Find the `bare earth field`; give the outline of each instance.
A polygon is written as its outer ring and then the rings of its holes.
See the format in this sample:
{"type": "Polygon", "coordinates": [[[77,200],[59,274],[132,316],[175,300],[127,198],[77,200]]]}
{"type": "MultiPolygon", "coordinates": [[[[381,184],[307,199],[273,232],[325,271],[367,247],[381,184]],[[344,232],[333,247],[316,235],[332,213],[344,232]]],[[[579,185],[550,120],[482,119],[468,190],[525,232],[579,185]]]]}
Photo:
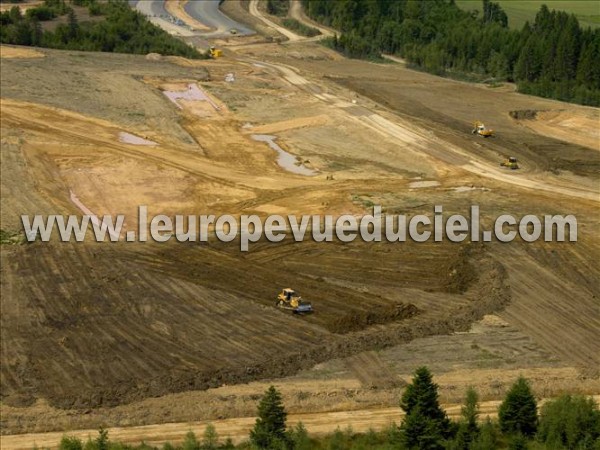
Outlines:
{"type": "MultiPolygon", "coordinates": [[[[214,420],[221,435],[239,438],[251,422],[259,396],[271,382],[281,388],[289,412],[308,426],[352,424],[356,431],[401,420],[397,400],[415,367],[428,365],[436,375],[443,403],[458,404],[468,384],[478,387],[489,414],[519,373],[529,377],[539,397],[551,397],[564,392],[599,394],[600,341],[598,216],[600,153],[597,130],[599,110],[438,78],[397,65],[346,60],[310,41],[285,45],[258,44],[233,46],[222,60],[193,62],[180,59],[1,48],[1,229],[8,232],[20,232],[20,214],[82,214],[83,207],[97,214],[127,214],[126,230],[135,230],[139,204],[148,206],[149,214],[367,214],[375,203],[387,213],[432,214],[434,205],[443,205],[445,213],[468,214],[471,204],[480,205],[484,227],[498,214],[576,214],[580,235],[577,243],[375,243],[257,242],[242,254],[237,243],[64,243],[2,245],[1,386],[2,434],[149,425],[154,428],[132,430],[126,442],[177,440],[174,434],[214,420]],[[292,286],[316,306],[314,315],[296,318],[273,307],[279,289],[292,286]],[[277,153],[252,135],[273,134],[279,146],[316,174],[310,177],[292,173],[277,163],[277,153]],[[472,122],[479,119],[496,130],[497,137],[485,140],[470,134],[472,122]],[[505,156],[517,156],[523,169],[510,172],[498,166],[505,156]],[[521,110],[540,111],[533,119],[515,119],[509,113],[521,110]],[[179,422],[170,432],[166,422],[179,422]],[[223,81],[232,72],[236,82],[223,81]]],[[[38,441],[50,447],[56,436],[27,435],[3,438],[2,448],[24,448],[38,441]]]]}

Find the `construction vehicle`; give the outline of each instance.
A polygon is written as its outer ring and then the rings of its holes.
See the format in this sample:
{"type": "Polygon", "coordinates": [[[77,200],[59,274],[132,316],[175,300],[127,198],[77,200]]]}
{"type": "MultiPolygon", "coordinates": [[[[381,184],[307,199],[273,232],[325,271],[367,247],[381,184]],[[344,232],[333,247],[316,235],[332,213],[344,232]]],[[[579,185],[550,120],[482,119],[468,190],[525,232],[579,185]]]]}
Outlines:
{"type": "Polygon", "coordinates": [[[520,168],[519,167],[518,162],[516,157],[510,157],[500,164],[500,166],[508,168],[512,170],[516,170],[520,168]]]}
{"type": "Polygon", "coordinates": [[[278,296],[275,305],[280,308],[286,310],[290,311],[294,314],[307,314],[313,312],[313,308],[311,303],[303,300],[293,289],[289,288],[285,288],[278,296]]]}
{"type": "Polygon", "coordinates": [[[222,57],[222,50],[220,49],[218,49],[213,46],[212,45],[209,49],[209,55],[211,58],[216,59],[220,57],[222,57]]]}
{"type": "Polygon", "coordinates": [[[485,138],[490,137],[494,135],[494,131],[485,127],[485,126],[482,122],[478,121],[474,122],[474,127],[472,131],[472,134],[476,134],[485,138]]]}

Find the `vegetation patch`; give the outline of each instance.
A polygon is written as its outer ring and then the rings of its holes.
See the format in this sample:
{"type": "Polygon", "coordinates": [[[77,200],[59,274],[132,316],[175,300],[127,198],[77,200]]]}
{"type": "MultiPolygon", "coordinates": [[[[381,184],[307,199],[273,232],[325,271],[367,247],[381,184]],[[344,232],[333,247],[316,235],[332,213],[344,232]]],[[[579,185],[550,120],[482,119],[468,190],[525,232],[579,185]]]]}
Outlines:
{"type": "Polygon", "coordinates": [[[287,18],[283,20],[283,25],[287,28],[301,35],[308,37],[313,37],[321,34],[319,30],[313,27],[308,26],[304,24],[293,18],[287,18]]]}
{"type": "Polygon", "coordinates": [[[4,230],[0,230],[0,245],[14,245],[21,244],[25,241],[22,233],[18,232],[13,232],[4,230]]]}
{"type": "Polygon", "coordinates": [[[434,0],[423,2],[371,2],[367,0],[350,0],[346,2],[332,2],[321,0],[304,0],[304,7],[308,15],[319,22],[337,29],[341,32],[325,43],[350,58],[374,59],[382,53],[399,55],[413,67],[438,75],[456,77],[461,73],[484,80],[492,78],[499,82],[503,81],[516,82],[519,92],[600,107],[600,29],[583,28],[575,15],[541,6],[532,24],[526,22],[520,31],[508,29],[508,16],[498,3],[483,0],[481,15],[462,10],[453,2],[434,0]]]}
{"type": "Polygon", "coordinates": [[[63,0],[45,0],[44,4],[27,10],[25,14],[16,6],[0,14],[0,43],[74,50],[141,54],[154,53],[180,56],[188,58],[202,58],[206,57],[193,47],[174,37],[152,23],[142,14],[130,8],[125,0],[112,0],[108,2],[100,2],[96,0],[74,0],[72,4],[79,7],[88,7],[89,16],[97,16],[105,20],[79,21],[74,9],[63,0]],[[67,15],[67,23],[60,23],[52,30],[43,28],[41,24],[67,15]]]}
{"type": "Polygon", "coordinates": [[[287,16],[289,9],[289,0],[267,0],[266,6],[268,14],[283,17],[287,16]]]}
{"type": "MultiPolygon", "coordinates": [[[[214,425],[208,423],[200,439],[190,430],[181,445],[175,446],[168,442],[163,445],[162,450],[214,450],[218,449],[277,450],[411,450],[415,449],[448,450],[536,449],[541,450],[596,449],[600,438],[600,409],[591,397],[565,395],[545,403],[539,415],[537,402],[527,380],[521,377],[514,383],[500,406],[498,421],[482,420],[480,414],[479,395],[473,387],[467,389],[459,419],[451,421],[439,403],[438,387],[428,367],[420,367],[415,372],[411,383],[407,386],[399,400],[398,417],[401,409],[405,413],[400,425],[393,423],[378,431],[371,429],[364,433],[355,433],[350,426],[324,435],[311,434],[302,422],[288,427],[286,409],[279,391],[273,386],[269,387],[258,403],[256,422],[246,441],[236,445],[228,438],[223,441],[214,425]]],[[[60,442],[59,450],[159,450],[145,443],[135,447],[109,441],[108,431],[101,428],[96,439],[89,438],[85,444],[77,438],[65,435],[60,442]]]]}

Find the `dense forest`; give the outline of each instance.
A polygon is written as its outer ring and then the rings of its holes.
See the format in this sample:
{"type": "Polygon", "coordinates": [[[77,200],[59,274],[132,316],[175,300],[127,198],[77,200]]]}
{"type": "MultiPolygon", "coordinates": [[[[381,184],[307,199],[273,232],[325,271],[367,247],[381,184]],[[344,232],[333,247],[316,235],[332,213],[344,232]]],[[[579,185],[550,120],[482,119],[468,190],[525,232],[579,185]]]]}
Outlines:
{"type": "Polygon", "coordinates": [[[314,19],[340,31],[340,35],[329,40],[329,45],[347,56],[355,58],[377,58],[382,53],[401,55],[412,66],[437,75],[516,82],[520,92],[600,107],[600,29],[581,28],[575,16],[561,11],[550,11],[547,6],[542,5],[532,24],[526,23],[521,30],[508,29],[508,18],[499,4],[486,0],[482,1],[482,13],[462,11],[452,0],[302,0],[307,14],[314,19]]]}
{"type": "Polygon", "coordinates": [[[0,42],[8,44],[26,45],[62,49],[145,54],[153,52],[168,55],[176,55],[192,58],[204,57],[197,50],[148,21],[146,17],[130,8],[125,0],[110,0],[106,2],[99,2],[95,0],[73,0],[68,3],[63,0],[45,0],[43,5],[28,9],[24,15],[17,6],[0,14],[0,42]],[[87,7],[90,17],[95,17],[102,20],[90,20],[80,23],[72,6],[87,7]],[[42,23],[61,17],[66,16],[66,23],[60,23],[52,30],[48,27],[43,27],[42,23]]]}

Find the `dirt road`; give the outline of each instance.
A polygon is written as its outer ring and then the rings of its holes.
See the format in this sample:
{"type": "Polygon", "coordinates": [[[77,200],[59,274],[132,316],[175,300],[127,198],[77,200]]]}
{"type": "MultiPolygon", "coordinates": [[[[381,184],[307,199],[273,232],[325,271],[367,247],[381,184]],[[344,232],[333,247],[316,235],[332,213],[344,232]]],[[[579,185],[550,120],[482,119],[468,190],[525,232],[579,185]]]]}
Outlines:
{"type": "MultiPolygon", "coordinates": [[[[231,419],[195,422],[173,423],[133,427],[108,428],[110,439],[128,445],[136,445],[142,442],[152,446],[160,446],[166,442],[181,443],[187,431],[193,431],[197,436],[201,436],[209,422],[214,426],[221,440],[231,438],[235,444],[247,440],[255,421],[255,417],[242,417],[231,419]]],[[[399,407],[371,409],[305,414],[288,414],[288,427],[292,427],[301,421],[311,434],[327,434],[339,429],[344,430],[350,427],[353,432],[366,432],[370,429],[379,430],[401,422],[405,413],[399,407]]],[[[16,435],[4,435],[0,437],[2,450],[30,450],[34,447],[52,449],[56,449],[63,435],[73,436],[85,441],[90,437],[94,439],[98,430],[75,430],[67,432],[35,433],[16,435]]],[[[480,420],[496,417],[500,401],[479,402],[480,420]]],[[[460,417],[462,405],[454,404],[442,405],[450,418],[456,419],[460,417]]],[[[598,402],[600,394],[592,397],[598,402]]],[[[538,402],[541,406],[547,399],[538,402]]]]}
{"type": "Polygon", "coordinates": [[[306,38],[296,34],[284,27],[280,26],[263,15],[260,11],[258,7],[258,0],[251,0],[249,6],[249,10],[250,14],[257,18],[270,28],[274,29],[287,38],[291,42],[301,41],[306,38]]]}
{"type": "Polygon", "coordinates": [[[545,181],[551,178],[547,174],[543,175],[544,180],[536,179],[536,175],[531,173],[519,174],[498,169],[482,158],[477,158],[454,145],[436,139],[426,130],[404,121],[398,117],[388,118],[362,107],[356,107],[352,104],[330,93],[324,94],[315,83],[309,81],[292,68],[279,64],[255,61],[256,63],[275,69],[289,82],[312,94],[316,98],[345,112],[348,119],[379,134],[384,138],[405,144],[407,149],[416,153],[421,153],[450,164],[456,165],[474,174],[518,187],[530,190],[540,190],[565,196],[600,202],[600,193],[596,187],[577,186],[567,180],[555,177],[550,181],[545,181]]]}
{"type": "Polygon", "coordinates": [[[290,6],[289,13],[290,17],[295,19],[304,24],[310,27],[318,29],[321,33],[321,36],[315,37],[318,39],[325,37],[329,37],[335,35],[335,30],[324,26],[314,21],[307,17],[302,8],[301,0],[290,0],[290,6]]]}

